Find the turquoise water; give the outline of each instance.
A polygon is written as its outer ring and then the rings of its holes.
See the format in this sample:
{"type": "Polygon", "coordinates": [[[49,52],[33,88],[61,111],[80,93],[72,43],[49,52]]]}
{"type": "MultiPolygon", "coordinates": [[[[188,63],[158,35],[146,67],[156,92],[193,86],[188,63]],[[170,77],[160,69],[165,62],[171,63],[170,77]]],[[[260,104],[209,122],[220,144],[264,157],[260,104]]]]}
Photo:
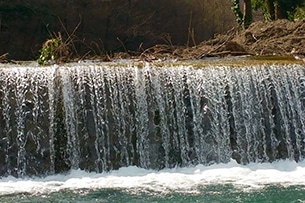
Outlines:
{"type": "Polygon", "coordinates": [[[223,185],[210,185],[205,187],[199,188],[198,192],[193,194],[189,193],[176,192],[174,191],[163,194],[159,194],[152,191],[133,191],[118,189],[81,190],[77,191],[67,191],[55,192],[50,194],[44,195],[18,194],[4,196],[0,197],[0,202],[20,202],[24,203],[31,202],[83,202],[104,202],[102,203],[111,202],[123,202],[127,203],[142,202],[179,202],[183,203],[192,202],[206,202],[210,203],[217,202],[257,202],[281,202],[285,203],[290,202],[305,202],[305,190],[304,186],[292,186],[286,187],[278,185],[271,185],[261,189],[246,191],[240,188],[236,188],[231,184],[227,184],[223,185]]]}
{"type": "Polygon", "coordinates": [[[19,202],[23,203],[42,202],[60,202],[64,203],[73,202],[126,202],[146,202],[206,202],[210,203],[217,202],[281,202],[285,203],[290,202],[305,202],[305,162],[284,161],[280,161],[272,163],[251,163],[247,165],[239,165],[233,160],[226,164],[216,164],[209,166],[199,165],[192,167],[165,169],[159,171],[151,170],[147,170],[133,166],[124,168],[106,173],[90,173],[79,170],[73,170],[66,174],[61,174],[43,177],[35,177],[19,179],[12,177],[7,177],[0,179],[0,202],[19,202]]]}

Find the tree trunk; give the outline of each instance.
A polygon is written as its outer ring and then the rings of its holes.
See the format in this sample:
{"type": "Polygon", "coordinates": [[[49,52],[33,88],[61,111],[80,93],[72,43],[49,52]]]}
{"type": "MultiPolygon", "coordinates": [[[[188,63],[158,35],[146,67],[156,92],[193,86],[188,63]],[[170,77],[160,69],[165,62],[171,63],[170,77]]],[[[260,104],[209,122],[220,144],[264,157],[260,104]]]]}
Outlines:
{"type": "Polygon", "coordinates": [[[276,19],[275,6],[275,4],[276,0],[266,0],[268,13],[269,13],[270,19],[272,21],[276,19]]]}
{"type": "Polygon", "coordinates": [[[288,18],[288,16],[283,14],[282,12],[283,6],[277,1],[274,6],[275,8],[275,18],[278,19],[283,19],[288,18]]]}
{"type": "Polygon", "coordinates": [[[244,21],[243,19],[244,23],[244,28],[247,29],[250,25],[251,24],[253,19],[252,16],[252,7],[251,0],[244,0],[244,21]]]}

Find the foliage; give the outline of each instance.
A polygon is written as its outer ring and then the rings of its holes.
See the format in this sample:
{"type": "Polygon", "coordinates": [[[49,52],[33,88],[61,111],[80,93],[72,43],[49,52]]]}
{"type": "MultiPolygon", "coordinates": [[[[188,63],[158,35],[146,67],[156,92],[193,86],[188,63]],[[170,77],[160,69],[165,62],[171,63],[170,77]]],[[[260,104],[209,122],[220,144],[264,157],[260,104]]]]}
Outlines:
{"type": "Polygon", "coordinates": [[[232,4],[231,8],[233,12],[235,15],[236,21],[239,26],[242,27],[243,23],[243,13],[241,11],[239,3],[239,0],[232,0],[232,4]]]}
{"type": "Polygon", "coordinates": [[[289,13],[295,13],[297,7],[302,5],[303,3],[304,5],[304,0],[277,0],[280,10],[281,14],[282,12],[283,17],[288,19],[289,15],[289,13]]]}
{"type": "Polygon", "coordinates": [[[69,49],[67,44],[63,41],[60,33],[59,32],[57,36],[56,34],[53,38],[47,40],[43,45],[41,50],[40,51],[40,55],[37,61],[38,61],[38,64],[43,65],[48,65],[56,63],[65,62],[68,57],[69,53],[69,49]]]}
{"type": "Polygon", "coordinates": [[[256,10],[261,9],[263,12],[266,20],[268,21],[277,19],[282,18],[293,20],[293,18],[295,14],[300,6],[304,5],[304,0],[252,0],[252,4],[254,9],[256,10]]]}
{"type": "Polygon", "coordinates": [[[271,21],[271,18],[269,12],[268,14],[268,10],[267,5],[265,0],[252,0],[253,9],[256,10],[257,10],[261,9],[263,13],[264,17],[266,21],[271,21]]]}
{"type": "Polygon", "coordinates": [[[232,0],[231,8],[235,16],[236,21],[239,26],[239,27],[244,29],[248,28],[250,24],[251,24],[253,20],[252,15],[252,9],[251,0],[244,0],[244,6],[243,13],[241,10],[239,0],[232,0]]]}
{"type": "Polygon", "coordinates": [[[305,6],[303,7],[298,7],[296,8],[294,14],[293,12],[289,13],[289,17],[287,17],[291,20],[296,20],[296,19],[298,20],[305,19],[305,6]]]}

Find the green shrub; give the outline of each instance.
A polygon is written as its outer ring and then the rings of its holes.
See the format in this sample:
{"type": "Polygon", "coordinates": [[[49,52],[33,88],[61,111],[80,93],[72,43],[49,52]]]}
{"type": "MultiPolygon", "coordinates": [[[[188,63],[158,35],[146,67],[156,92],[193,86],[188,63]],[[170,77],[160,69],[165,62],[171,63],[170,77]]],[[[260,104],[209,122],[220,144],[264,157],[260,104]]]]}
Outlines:
{"type": "Polygon", "coordinates": [[[292,20],[298,20],[305,19],[305,6],[303,7],[298,7],[294,10],[296,11],[292,13],[289,13],[289,19],[292,20]]]}
{"type": "Polygon", "coordinates": [[[37,61],[38,61],[38,64],[43,65],[49,65],[57,63],[65,62],[69,57],[69,49],[67,44],[63,41],[60,32],[59,34],[52,38],[47,40],[43,45],[41,50],[40,51],[40,55],[37,61]]]}

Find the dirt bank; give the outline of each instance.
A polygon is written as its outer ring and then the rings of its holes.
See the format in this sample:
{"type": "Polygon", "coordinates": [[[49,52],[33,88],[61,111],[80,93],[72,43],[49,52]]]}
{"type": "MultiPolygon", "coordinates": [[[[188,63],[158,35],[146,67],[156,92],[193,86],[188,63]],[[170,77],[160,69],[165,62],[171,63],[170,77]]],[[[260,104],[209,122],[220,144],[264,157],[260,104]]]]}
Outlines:
{"type": "Polygon", "coordinates": [[[267,56],[271,55],[280,56],[305,56],[305,20],[294,22],[286,20],[278,20],[271,22],[255,22],[246,30],[240,31],[236,28],[231,29],[225,34],[217,35],[212,39],[204,41],[197,46],[189,48],[181,47],[175,48],[165,45],[159,45],[151,48],[141,55],[143,57],[152,58],[173,57],[179,59],[201,59],[207,57],[219,56],[222,57],[228,56],[249,55],[267,56]]]}

